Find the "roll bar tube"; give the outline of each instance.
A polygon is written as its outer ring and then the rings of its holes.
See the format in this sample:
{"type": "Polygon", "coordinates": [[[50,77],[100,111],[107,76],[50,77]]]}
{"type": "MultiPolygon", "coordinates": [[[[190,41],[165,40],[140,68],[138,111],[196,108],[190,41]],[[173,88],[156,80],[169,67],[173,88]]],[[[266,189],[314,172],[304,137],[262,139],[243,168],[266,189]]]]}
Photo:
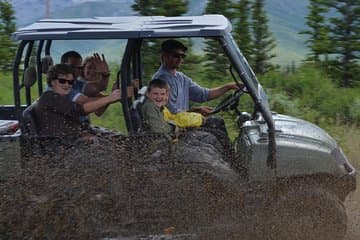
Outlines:
{"type": "Polygon", "coordinates": [[[42,73],[41,69],[42,69],[41,55],[44,44],[44,40],[40,40],[39,43],[36,54],[37,73],[38,87],[39,96],[41,95],[43,91],[42,80],[42,73]]]}
{"type": "MultiPolygon", "coordinates": [[[[24,70],[28,67],[29,67],[30,58],[31,58],[32,49],[34,45],[34,41],[30,41],[28,45],[24,61],[24,70]]],[[[30,87],[26,86],[25,87],[26,100],[26,104],[28,107],[31,103],[31,94],[30,87]]],[[[24,76],[23,74],[23,80],[21,81],[24,81],[24,76]]]]}
{"type": "Polygon", "coordinates": [[[19,80],[19,68],[21,61],[24,49],[29,43],[29,41],[25,40],[21,41],[18,47],[13,65],[13,91],[14,101],[15,107],[16,117],[20,122],[22,119],[22,110],[21,105],[20,90],[21,86],[19,80]]]}
{"type": "Polygon", "coordinates": [[[135,57],[136,59],[136,49],[138,49],[141,44],[141,39],[129,39],[126,46],[121,65],[121,85],[122,101],[121,101],[123,109],[124,116],[127,128],[129,132],[133,132],[134,131],[134,127],[132,124],[130,117],[129,109],[132,103],[131,99],[128,98],[127,93],[127,87],[131,82],[131,74],[135,72],[130,71],[133,70],[138,70],[133,65],[133,69],[131,69],[131,62],[135,66],[139,64],[139,60],[137,61],[132,61],[135,57]]]}
{"type": "Polygon", "coordinates": [[[267,124],[268,128],[268,147],[267,166],[272,169],[276,169],[277,166],[276,161],[276,151],[275,128],[275,124],[272,117],[270,110],[266,108],[264,103],[262,103],[263,99],[258,96],[258,87],[251,83],[255,81],[258,85],[258,82],[255,75],[248,64],[246,60],[240,51],[236,46],[234,41],[230,34],[226,34],[223,38],[218,38],[224,50],[228,56],[235,69],[238,73],[249,93],[255,103],[255,107],[262,113],[264,119],[267,124]]]}

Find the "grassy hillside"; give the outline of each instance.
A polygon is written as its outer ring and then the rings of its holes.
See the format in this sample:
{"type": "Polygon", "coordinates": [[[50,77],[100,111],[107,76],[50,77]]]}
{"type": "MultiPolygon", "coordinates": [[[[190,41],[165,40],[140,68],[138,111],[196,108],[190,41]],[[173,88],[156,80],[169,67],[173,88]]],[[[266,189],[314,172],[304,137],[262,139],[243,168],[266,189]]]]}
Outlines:
{"type": "Polygon", "coordinates": [[[273,61],[281,65],[286,65],[293,61],[298,62],[304,59],[307,52],[305,44],[306,36],[299,34],[299,31],[304,30],[305,26],[305,21],[304,19],[307,13],[307,7],[308,1],[279,0],[273,0],[269,1],[266,1],[266,8],[269,21],[269,27],[277,41],[277,47],[275,49],[277,56],[273,61]]]}

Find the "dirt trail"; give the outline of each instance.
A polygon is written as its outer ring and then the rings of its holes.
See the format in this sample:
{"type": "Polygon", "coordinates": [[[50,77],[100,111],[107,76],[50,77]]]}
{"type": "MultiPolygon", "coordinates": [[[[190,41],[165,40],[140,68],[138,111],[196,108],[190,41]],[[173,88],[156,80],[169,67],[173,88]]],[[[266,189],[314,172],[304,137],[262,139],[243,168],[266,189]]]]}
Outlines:
{"type": "MultiPolygon", "coordinates": [[[[348,216],[348,223],[349,223],[347,236],[344,240],[356,240],[360,239],[360,177],[358,173],[357,178],[357,187],[356,191],[355,191],[349,195],[345,203],[346,208],[348,216]]],[[[359,169],[358,172],[359,174],[359,169]]]]}

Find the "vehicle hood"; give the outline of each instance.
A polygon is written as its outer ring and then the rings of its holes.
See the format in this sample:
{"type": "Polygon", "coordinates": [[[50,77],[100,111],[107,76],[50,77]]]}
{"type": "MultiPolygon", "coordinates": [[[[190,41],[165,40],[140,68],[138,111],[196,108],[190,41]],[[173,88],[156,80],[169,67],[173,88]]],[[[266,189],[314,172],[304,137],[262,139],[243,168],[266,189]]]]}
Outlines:
{"type": "Polygon", "coordinates": [[[316,125],[301,119],[285,115],[277,114],[273,114],[273,118],[275,123],[275,128],[277,133],[276,136],[277,140],[283,140],[290,139],[291,141],[295,141],[308,142],[316,145],[320,144],[322,147],[326,147],[330,149],[337,148],[337,144],[335,140],[327,133],[322,129],[316,125]]]}
{"type": "MultiPolygon", "coordinates": [[[[314,124],[301,119],[284,115],[273,113],[272,117],[274,121],[276,132],[275,136],[276,140],[276,173],[277,177],[303,176],[325,174],[339,177],[344,176],[353,176],[357,173],[337,143],[331,136],[322,129],[314,124]]],[[[252,123],[247,126],[247,135],[249,139],[250,151],[252,158],[249,162],[249,170],[253,180],[262,180],[270,178],[274,172],[269,169],[267,165],[268,148],[268,130],[264,123],[260,120],[256,124],[252,123]],[[260,136],[255,132],[260,129],[260,136]]]]}

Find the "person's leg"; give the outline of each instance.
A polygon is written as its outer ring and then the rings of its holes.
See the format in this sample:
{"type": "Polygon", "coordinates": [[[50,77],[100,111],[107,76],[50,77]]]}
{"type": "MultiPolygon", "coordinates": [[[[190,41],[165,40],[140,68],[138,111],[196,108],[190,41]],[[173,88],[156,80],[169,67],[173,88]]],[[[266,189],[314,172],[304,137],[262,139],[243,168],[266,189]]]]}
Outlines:
{"type": "Polygon", "coordinates": [[[206,118],[206,120],[204,124],[203,123],[203,127],[208,128],[217,129],[223,131],[227,136],[227,132],[225,124],[224,119],[219,117],[213,116],[209,116],[211,117],[206,118]]]}

